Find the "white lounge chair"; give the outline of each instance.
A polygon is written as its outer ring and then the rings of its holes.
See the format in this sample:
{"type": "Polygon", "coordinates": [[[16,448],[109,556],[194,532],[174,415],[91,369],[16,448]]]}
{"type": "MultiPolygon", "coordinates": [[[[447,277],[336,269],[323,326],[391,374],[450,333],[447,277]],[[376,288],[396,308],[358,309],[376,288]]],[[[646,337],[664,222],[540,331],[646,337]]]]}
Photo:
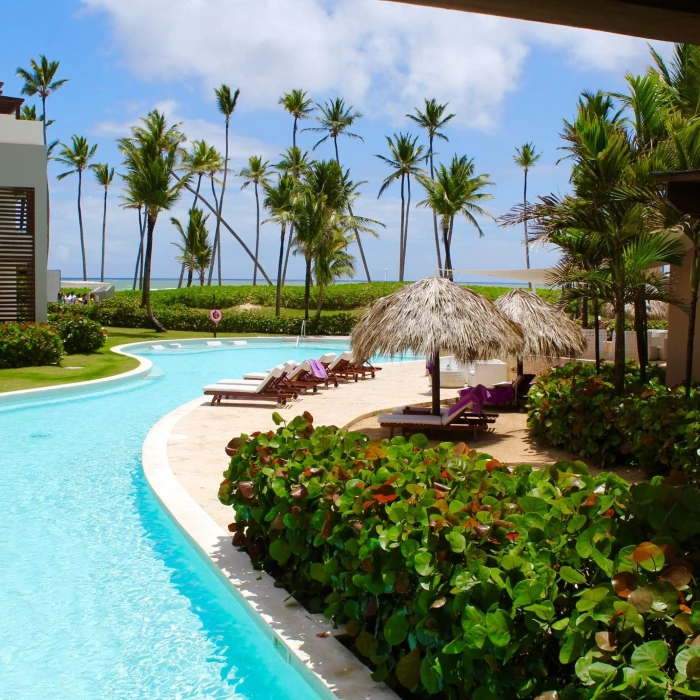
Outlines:
{"type": "Polygon", "coordinates": [[[212,396],[211,405],[221,404],[222,399],[268,400],[273,399],[278,403],[284,405],[289,398],[296,398],[298,394],[293,390],[280,386],[281,380],[284,373],[283,366],[277,366],[266,378],[253,386],[249,385],[227,384],[219,383],[205,386],[203,390],[205,395],[212,396]]]}
{"type": "MultiPolygon", "coordinates": [[[[259,381],[265,378],[273,368],[271,368],[263,372],[251,372],[243,374],[243,380],[250,381],[259,381]]],[[[284,363],[286,373],[292,370],[297,366],[297,362],[294,360],[289,360],[284,363]]],[[[239,384],[242,380],[224,380],[225,383],[232,381],[239,384]]]]}
{"type": "Polygon", "coordinates": [[[211,340],[206,342],[209,347],[220,347],[222,346],[222,342],[218,340],[211,340]]]}

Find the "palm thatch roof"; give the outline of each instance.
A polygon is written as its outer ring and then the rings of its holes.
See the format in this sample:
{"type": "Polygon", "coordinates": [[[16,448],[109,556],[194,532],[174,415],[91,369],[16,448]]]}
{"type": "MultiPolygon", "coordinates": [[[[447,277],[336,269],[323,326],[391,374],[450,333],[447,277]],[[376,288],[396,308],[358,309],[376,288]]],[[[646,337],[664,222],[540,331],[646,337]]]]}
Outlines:
{"type": "MultiPolygon", "coordinates": [[[[668,320],[668,303],[657,300],[649,300],[647,303],[647,320],[668,320]]],[[[613,304],[607,303],[602,307],[601,312],[605,318],[613,318],[615,313],[613,304]]],[[[625,316],[629,319],[633,319],[635,314],[634,304],[625,304],[625,316]]]]}
{"type": "Polygon", "coordinates": [[[555,306],[545,301],[535,293],[522,289],[515,289],[496,299],[495,303],[498,309],[510,319],[520,325],[524,333],[524,347],[521,356],[563,357],[574,357],[583,353],[587,344],[580,328],[555,306]]]}
{"type": "Polygon", "coordinates": [[[489,299],[477,293],[459,286],[447,279],[431,277],[418,281],[376,301],[354,328],[351,338],[351,345],[356,358],[369,358],[376,354],[391,356],[400,355],[410,351],[417,355],[429,357],[442,350],[451,354],[459,361],[465,363],[507,355],[517,355],[523,350],[523,333],[519,326],[503,315],[489,299]]]}

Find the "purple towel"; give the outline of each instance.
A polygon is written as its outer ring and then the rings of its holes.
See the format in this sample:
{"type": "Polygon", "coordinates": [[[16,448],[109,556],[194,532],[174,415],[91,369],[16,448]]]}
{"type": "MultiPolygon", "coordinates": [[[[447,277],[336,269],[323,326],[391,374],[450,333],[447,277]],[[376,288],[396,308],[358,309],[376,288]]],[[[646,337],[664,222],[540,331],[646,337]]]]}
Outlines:
{"type": "Polygon", "coordinates": [[[515,392],[512,382],[510,386],[494,387],[485,389],[486,398],[485,403],[495,405],[502,405],[512,403],[515,397],[515,392]]]}
{"type": "Polygon", "coordinates": [[[470,387],[459,391],[460,398],[456,403],[452,405],[448,411],[448,415],[451,416],[462,408],[471,404],[473,413],[481,413],[484,401],[484,388],[481,384],[476,387],[470,387]]]}
{"type": "Polygon", "coordinates": [[[329,378],[328,377],[326,370],[322,364],[316,359],[309,359],[308,361],[310,366],[312,375],[316,378],[325,380],[329,378]]]}

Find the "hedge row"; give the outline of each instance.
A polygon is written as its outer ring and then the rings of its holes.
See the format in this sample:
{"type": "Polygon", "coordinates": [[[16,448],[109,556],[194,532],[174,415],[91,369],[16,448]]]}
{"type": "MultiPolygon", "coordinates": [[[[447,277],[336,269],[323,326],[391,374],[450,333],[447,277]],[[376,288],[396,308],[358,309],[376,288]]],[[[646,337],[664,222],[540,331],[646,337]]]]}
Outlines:
{"type": "Polygon", "coordinates": [[[80,311],[81,307],[57,305],[59,309],[49,314],[48,321],[59,333],[63,342],[66,354],[91,354],[103,347],[106,341],[106,332],[98,321],[91,319],[87,314],[80,311]]]}
{"type": "Polygon", "coordinates": [[[5,369],[54,364],[59,362],[64,353],[64,347],[59,332],[55,328],[45,324],[5,322],[0,324],[0,369],[5,369]]]}
{"type": "Polygon", "coordinates": [[[234,507],[233,544],[246,550],[257,567],[266,569],[312,611],[320,610],[337,625],[343,624],[355,650],[373,670],[373,678],[418,698],[434,696],[451,700],[508,700],[515,698],[574,700],[648,699],[700,693],[700,604],[692,570],[700,555],[700,494],[689,486],[662,483],[661,479],[632,487],[614,474],[589,475],[584,463],[559,463],[539,471],[523,465],[511,470],[489,456],[447,443],[429,449],[424,435],[374,442],[366,435],[330,427],[314,428],[306,413],[275,431],[241,436],[219,492],[220,501],[234,507]]]}
{"type": "Polygon", "coordinates": [[[552,445],[561,447],[585,458],[590,458],[601,464],[630,464],[644,466],[651,474],[662,474],[674,470],[683,470],[694,481],[700,480],[700,389],[693,387],[688,395],[684,387],[666,387],[658,375],[645,384],[640,382],[638,365],[628,365],[624,396],[613,394],[613,365],[602,365],[600,374],[596,374],[594,365],[572,363],[562,367],[554,368],[539,376],[528,395],[529,406],[528,423],[536,433],[552,445]]]}
{"type": "MultiPolygon", "coordinates": [[[[247,303],[268,307],[275,307],[275,288],[268,285],[254,286],[195,287],[167,290],[153,290],[152,301],[155,306],[183,306],[200,309],[210,309],[215,306],[220,309],[232,308],[247,303]]],[[[388,295],[402,287],[406,283],[390,282],[339,284],[324,288],[324,311],[346,311],[365,307],[380,298],[388,295]]],[[[304,309],[304,286],[284,286],[282,290],[281,299],[283,308],[304,309]]],[[[493,300],[507,292],[511,288],[487,286],[471,286],[469,287],[493,300]]],[[[550,290],[538,290],[538,294],[551,301],[559,299],[559,292],[550,290]]],[[[118,297],[140,299],[140,292],[124,291],[116,293],[118,297]]],[[[318,287],[311,287],[311,305],[315,309],[317,301],[318,287]]]]}

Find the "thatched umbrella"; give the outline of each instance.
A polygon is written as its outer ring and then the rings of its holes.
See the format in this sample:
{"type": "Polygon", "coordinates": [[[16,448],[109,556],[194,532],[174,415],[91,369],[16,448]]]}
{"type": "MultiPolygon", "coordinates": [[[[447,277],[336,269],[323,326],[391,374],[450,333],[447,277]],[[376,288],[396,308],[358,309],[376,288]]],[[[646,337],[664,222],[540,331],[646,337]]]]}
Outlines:
{"type": "Polygon", "coordinates": [[[445,278],[432,277],[424,279],[376,301],[354,328],[351,338],[352,348],[356,359],[367,359],[377,353],[389,356],[401,355],[407,351],[429,358],[433,362],[432,377],[433,414],[440,415],[440,381],[439,354],[442,348],[464,363],[510,354],[519,354],[523,347],[523,333],[519,326],[508,319],[486,297],[458,285],[445,278]]]}
{"type": "MultiPolygon", "coordinates": [[[[647,320],[668,320],[668,303],[657,300],[649,300],[646,302],[647,310],[647,320]]],[[[603,315],[607,318],[613,318],[615,314],[613,304],[607,303],[602,308],[603,315]]],[[[634,319],[635,315],[635,308],[634,304],[625,304],[625,316],[629,319],[634,319]]]]}
{"type": "Polygon", "coordinates": [[[586,349],[586,340],[579,326],[568,318],[560,309],[544,300],[535,293],[522,289],[514,289],[497,299],[495,303],[498,309],[510,319],[520,325],[524,333],[525,340],[522,352],[517,355],[518,367],[518,374],[522,375],[522,356],[559,357],[574,357],[580,355],[586,349]]]}

